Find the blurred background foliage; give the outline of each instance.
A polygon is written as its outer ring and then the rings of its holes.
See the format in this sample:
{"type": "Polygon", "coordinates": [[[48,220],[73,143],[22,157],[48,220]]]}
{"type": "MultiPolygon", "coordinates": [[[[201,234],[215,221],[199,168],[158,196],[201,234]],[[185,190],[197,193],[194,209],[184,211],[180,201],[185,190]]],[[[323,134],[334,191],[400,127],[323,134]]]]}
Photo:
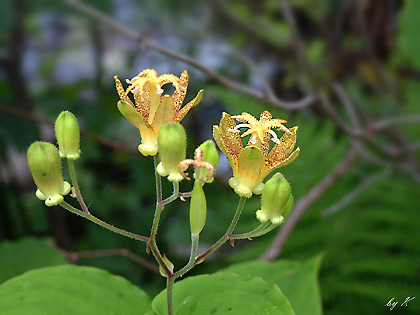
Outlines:
{"type": "MultiPolygon", "coordinates": [[[[420,38],[420,2],[415,0],[345,0],[185,1],[87,0],[83,2],[142,35],[169,49],[189,56],[214,71],[257,90],[264,89],[264,76],[276,95],[286,100],[298,100],[310,92],[329,97],[334,110],[354,131],[362,126],[365,138],[374,137],[372,143],[347,131],[318,98],[305,108],[293,110],[280,108],[231,89],[189,64],[150,49],[69,5],[75,1],[52,1],[5,0],[0,2],[0,250],[4,257],[15,257],[10,241],[32,249],[28,258],[18,256],[12,263],[1,257],[0,282],[29,269],[43,266],[42,262],[26,266],[19,265],[41,255],[58,264],[64,263],[44,246],[46,238],[66,254],[99,249],[126,248],[149,261],[154,261],[145,251],[145,246],[111,233],[57,208],[47,208],[34,195],[35,188],[26,165],[26,148],[36,139],[55,142],[51,124],[62,110],[70,110],[78,117],[82,131],[82,157],[77,163],[79,183],[92,212],[105,221],[134,232],[147,235],[150,228],[155,200],[153,161],[137,154],[138,133],[117,111],[113,75],[129,79],[145,68],[178,75],[185,69],[189,71],[190,83],[186,100],[190,100],[201,87],[206,90],[202,103],[183,120],[189,136],[189,157],[200,143],[211,138],[211,126],[217,123],[223,110],[235,114],[245,111],[257,116],[264,110],[289,121],[288,126],[299,126],[298,145],[302,151],[299,158],[281,171],[292,184],[295,201],[304,198],[355,145],[361,147],[359,155],[342,176],[309,207],[284,245],[280,258],[306,259],[324,253],[319,279],[325,314],[372,314],[385,312],[384,304],[393,297],[402,303],[408,295],[418,297],[401,310],[407,314],[420,313],[420,248],[418,237],[420,229],[419,120],[420,38]],[[285,13],[284,2],[292,10],[300,39],[285,13]],[[333,90],[337,83],[346,93],[345,98],[333,90]],[[386,154],[388,148],[399,148],[400,155],[386,154]],[[385,126],[374,132],[378,122],[385,126]]],[[[208,197],[208,220],[199,247],[204,250],[224,233],[231,219],[238,199],[226,183],[231,171],[224,159],[217,172],[218,181],[204,188],[208,197]]],[[[178,268],[186,262],[190,245],[187,203],[177,201],[166,207],[157,241],[178,268]]],[[[74,259],[76,264],[97,266],[123,276],[153,295],[164,287],[164,280],[140,264],[121,256],[74,259]]],[[[277,233],[273,232],[257,240],[236,242],[235,247],[224,246],[190,273],[197,274],[212,272],[236,262],[257,258],[267,250],[277,233]]],[[[260,206],[258,196],[248,201],[237,229],[244,232],[256,226],[255,212],[260,206]]],[[[181,191],[189,191],[192,183],[182,182],[181,191]]],[[[168,183],[164,188],[166,196],[171,193],[168,183]]]]}

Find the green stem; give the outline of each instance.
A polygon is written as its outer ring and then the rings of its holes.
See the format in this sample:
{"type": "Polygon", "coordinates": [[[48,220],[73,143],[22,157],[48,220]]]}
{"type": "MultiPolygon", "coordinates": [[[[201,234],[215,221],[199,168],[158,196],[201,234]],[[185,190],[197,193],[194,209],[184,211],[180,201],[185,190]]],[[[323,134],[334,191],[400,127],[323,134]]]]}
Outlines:
{"type": "Polygon", "coordinates": [[[195,264],[202,262],[207,256],[218,248],[227,241],[235,228],[240,217],[241,213],[246,201],[246,197],[241,197],[234,216],[232,221],[228,229],[224,235],[213,245],[207,250],[199,255],[198,256],[195,260],[195,264]]]}
{"type": "Polygon", "coordinates": [[[178,198],[179,194],[179,182],[173,182],[173,194],[169,197],[159,203],[160,206],[163,206],[172,202],[178,198]]]}
{"type": "Polygon", "coordinates": [[[151,240],[147,237],[143,236],[132,233],[115,227],[97,218],[90,214],[88,214],[80,210],[75,208],[66,202],[64,200],[63,202],[59,204],[61,206],[67,210],[77,215],[81,216],[102,227],[118,234],[120,234],[133,239],[143,241],[148,243],[151,240]]]}
{"type": "Polygon", "coordinates": [[[154,158],[155,173],[156,185],[156,189],[157,199],[154,217],[149,240],[148,245],[152,252],[155,258],[158,262],[160,266],[164,269],[167,276],[169,279],[172,275],[172,273],[164,261],[163,257],[158,248],[156,241],[156,236],[160,219],[161,213],[164,207],[159,204],[162,202],[162,190],[161,177],[157,173],[156,169],[159,161],[157,154],[154,158]]]}
{"type": "Polygon", "coordinates": [[[90,214],[90,213],[87,206],[86,205],[81,194],[77,179],[76,172],[74,164],[74,160],[67,159],[70,172],[71,178],[75,193],[79,203],[83,210],[86,214],[90,214]]]}
{"type": "Polygon", "coordinates": [[[191,234],[191,241],[192,241],[190,257],[189,261],[183,268],[178,271],[174,273],[174,280],[175,280],[179,277],[181,277],[195,266],[195,259],[197,255],[199,240],[199,234],[191,234]]]}
{"type": "Polygon", "coordinates": [[[195,266],[195,258],[197,254],[199,241],[199,234],[191,234],[191,243],[192,241],[190,257],[188,262],[183,268],[176,272],[172,274],[172,276],[167,278],[167,296],[168,314],[173,314],[173,285],[177,278],[181,277],[195,266]]]}
{"type": "Polygon", "coordinates": [[[258,236],[256,235],[265,229],[265,228],[269,226],[270,222],[264,222],[266,223],[261,223],[258,227],[251,231],[246,233],[237,234],[233,234],[229,235],[229,239],[235,239],[233,240],[240,239],[245,239],[254,237],[258,236]]]}

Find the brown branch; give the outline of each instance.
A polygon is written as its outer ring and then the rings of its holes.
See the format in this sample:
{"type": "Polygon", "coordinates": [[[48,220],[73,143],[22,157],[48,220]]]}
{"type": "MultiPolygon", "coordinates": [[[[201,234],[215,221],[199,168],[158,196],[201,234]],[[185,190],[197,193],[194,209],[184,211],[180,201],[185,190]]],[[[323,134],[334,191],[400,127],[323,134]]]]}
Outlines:
{"type": "Polygon", "coordinates": [[[350,166],[359,155],[359,148],[355,146],[350,149],[346,155],[335,167],[330,173],[326,176],[308,193],[297,203],[289,218],[277,234],[274,240],[264,254],[260,258],[261,260],[270,261],[275,259],[279,256],[286,241],[293,230],[307,209],[320,197],[342,176],[343,176],[350,166]]]}
{"type": "MultiPolygon", "coordinates": [[[[118,142],[107,139],[86,131],[81,130],[81,135],[86,138],[90,139],[102,145],[110,148],[117,151],[126,152],[135,155],[139,154],[137,150],[131,147],[125,145],[118,142]]],[[[54,128],[54,122],[49,121],[49,120],[37,117],[29,112],[21,110],[8,106],[0,104],[0,111],[40,124],[44,124],[54,128]]]]}
{"type": "Polygon", "coordinates": [[[113,249],[95,250],[79,252],[71,252],[63,249],[54,244],[51,240],[47,240],[46,243],[48,246],[59,252],[71,261],[75,262],[85,258],[103,257],[116,256],[120,256],[125,257],[142,266],[158,274],[159,274],[159,269],[156,265],[133,253],[130,250],[122,248],[113,249]]]}
{"type": "Polygon", "coordinates": [[[260,91],[236,82],[217,73],[196,60],[184,54],[178,53],[158,44],[154,41],[135,32],[131,29],[121,24],[90,6],[84,4],[76,0],[63,0],[65,3],[81,12],[82,12],[110,27],[145,46],[167,56],[184,62],[194,67],[198,70],[204,73],[211,78],[231,89],[238,91],[266,102],[272,105],[287,109],[299,109],[304,108],[312,104],[317,97],[314,95],[309,95],[298,101],[292,102],[287,102],[276,97],[266,95],[265,91],[260,91]]]}

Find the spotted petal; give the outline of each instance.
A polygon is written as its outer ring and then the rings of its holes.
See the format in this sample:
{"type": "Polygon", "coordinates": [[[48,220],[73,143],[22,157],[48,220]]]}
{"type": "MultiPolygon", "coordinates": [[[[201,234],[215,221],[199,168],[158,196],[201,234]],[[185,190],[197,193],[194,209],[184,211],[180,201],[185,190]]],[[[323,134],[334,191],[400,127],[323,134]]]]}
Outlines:
{"type": "Polygon", "coordinates": [[[175,112],[179,111],[186,95],[188,84],[189,78],[187,70],[183,71],[179,80],[179,88],[177,88],[173,94],[174,106],[175,112]]]}
{"type": "Polygon", "coordinates": [[[199,104],[202,98],[204,90],[200,90],[195,98],[188,103],[177,112],[175,118],[175,122],[178,122],[182,120],[191,108],[199,104]]]}
{"type": "Polygon", "coordinates": [[[285,133],[280,140],[280,143],[276,144],[267,156],[266,161],[265,169],[272,170],[281,166],[282,166],[284,161],[288,158],[294,147],[296,143],[297,131],[298,127],[290,128],[290,133],[285,133]]]}
{"type": "Polygon", "coordinates": [[[231,131],[237,126],[234,121],[230,115],[224,112],[219,125],[219,133],[220,139],[225,149],[225,153],[229,160],[236,164],[240,153],[243,147],[239,133],[231,131]]]}

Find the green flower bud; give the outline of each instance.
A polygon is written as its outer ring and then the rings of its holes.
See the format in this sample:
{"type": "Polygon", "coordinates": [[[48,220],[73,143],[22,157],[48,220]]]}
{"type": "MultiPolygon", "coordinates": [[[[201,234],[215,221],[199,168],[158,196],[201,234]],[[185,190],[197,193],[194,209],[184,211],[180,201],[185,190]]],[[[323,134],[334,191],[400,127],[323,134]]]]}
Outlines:
{"type": "Polygon", "coordinates": [[[169,123],[161,127],[158,136],[158,144],[161,161],[157,167],[158,174],[162,176],[168,176],[169,181],[180,181],[184,178],[179,171],[178,166],[181,161],[185,160],[186,156],[186,134],[184,128],[178,123],[169,123]]]}
{"type": "Polygon", "coordinates": [[[67,111],[63,111],[58,117],[55,123],[55,132],[57,140],[59,147],[59,153],[61,158],[66,158],[72,160],[77,160],[80,156],[80,135],[79,126],[76,118],[71,112],[67,111]]]}
{"type": "MultiPolygon", "coordinates": [[[[219,156],[215,144],[212,140],[208,140],[201,144],[198,148],[202,150],[202,157],[200,161],[210,163],[213,167],[215,171],[217,167],[219,162],[219,156]]],[[[195,170],[194,174],[194,178],[197,180],[203,181],[208,175],[209,171],[209,169],[205,167],[196,167],[195,170]]],[[[213,182],[214,178],[210,178],[212,179],[205,181],[209,183],[213,182]]]]}
{"type": "Polygon", "coordinates": [[[53,206],[58,204],[64,200],[63,195],[69,194],[71,187],[68,182],[63,181],[60,157],[57,148],[51,143],[38,141],[33,143],[29,148],[27,152],[27,159],[29,167],[36,185],[37,185],[38,189],[36,193],[37,198],[44,200],[47,206],[53,206]]]}
{"type": "Polygon", "coordinates": [[[206,198],[203,189],[203,182],[195,181],[191,197],[190,204],[190,222],[191,234],[197,235],[201,232],[205,225],[206,221],[207,206],[206,202],[206,198]]]}
{"type": "Polygon", "coordinates": [[[290,212],[292,210],[294,201],[293,197],[291,194],[291,189],[290,185],[283,175],[279,173],[275,173],[265,184],[262,194],[262,201],[261,210],[256,211],[256,215],[259,221],[263,223],[270,220],[274,224],[279,224],[283,222],[290,212]]]}
{"type": "MultiPolygon", "coordinates": [[[[164,254],[163,258],[162,256],[164,262],[165,262],[168,268],[172,273],[174,269],[174,264],[169,260],[165,254],[164,254]]],[[[164,268],[161,266],[159,266],[159,270],[160,274],[164,277],[167,277],[167,275],[164,268]]]]}

